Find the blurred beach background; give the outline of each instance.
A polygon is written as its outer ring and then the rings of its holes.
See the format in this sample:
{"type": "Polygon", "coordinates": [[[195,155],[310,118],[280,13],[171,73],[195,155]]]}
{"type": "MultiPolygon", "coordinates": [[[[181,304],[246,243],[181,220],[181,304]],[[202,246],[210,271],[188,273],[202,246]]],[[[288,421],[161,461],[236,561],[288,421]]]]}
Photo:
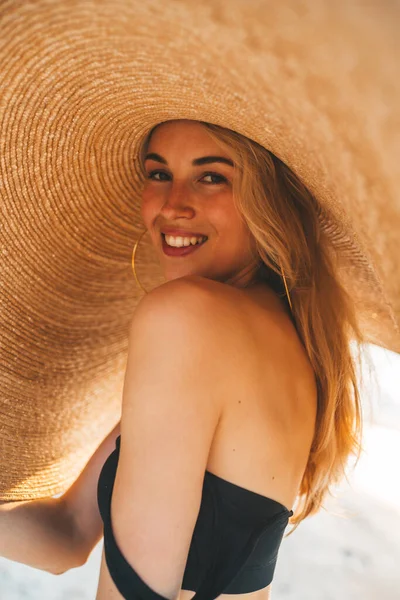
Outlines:
{"type": "MultiPolygon", "coordinates": [[[[325,502],[325,509],[303,521],[293,534],[283,540],[272,586],[272,600],[400,600],[400,370],[400,355],[370,345],[364,349],[362,373],[362,390],[364,421],[364,449],[358,464],[349,472],[348,481],[344,480],[325,502]]],[[[95,600],[98,582],[103,541],[102,539],[91,554],[86,564],[61,575],[52,575],[0,557],[0,600],[95,600]]]]}

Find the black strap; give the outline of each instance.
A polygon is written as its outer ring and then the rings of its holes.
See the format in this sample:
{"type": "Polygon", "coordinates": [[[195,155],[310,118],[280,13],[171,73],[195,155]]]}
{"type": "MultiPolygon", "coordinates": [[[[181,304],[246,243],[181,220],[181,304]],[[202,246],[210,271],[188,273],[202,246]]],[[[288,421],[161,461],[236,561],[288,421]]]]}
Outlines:
{"type": "Polygon", "coordinates": [[[111,509],[109,506],[104,523],[104,549],[107,566],[115,585],[122,596],[127,600],[170,600],[157,593],[148,586],[126,560],[116,543],[111,524],[111,509]]]}

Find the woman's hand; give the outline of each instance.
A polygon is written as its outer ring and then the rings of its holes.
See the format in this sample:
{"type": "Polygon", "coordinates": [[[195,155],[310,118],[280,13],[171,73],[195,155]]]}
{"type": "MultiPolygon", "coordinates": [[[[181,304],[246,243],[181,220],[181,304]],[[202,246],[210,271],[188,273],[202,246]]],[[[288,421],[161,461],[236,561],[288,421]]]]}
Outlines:
{"type": "Polygon", "coordinates": [[[47,498],[43,499],[14,502],[0,502],[0,556],[39,569],[55,574],[61,574],[84,563],[84,554],[74,521],[62,498],[47,498]]]}

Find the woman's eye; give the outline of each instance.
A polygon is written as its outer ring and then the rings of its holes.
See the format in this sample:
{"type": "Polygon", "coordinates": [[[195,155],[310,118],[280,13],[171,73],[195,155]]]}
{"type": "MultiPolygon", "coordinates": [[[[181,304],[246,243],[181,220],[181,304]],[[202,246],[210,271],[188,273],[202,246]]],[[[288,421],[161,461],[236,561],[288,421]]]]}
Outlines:
{"type": "Polygon", "coordinates": [[[225,177],[222,176],[215,173],[208,173],[204,174],[203,178],[206,177],[212,177],[216,178],[220,180],[213,184],[210,182],[206,182],[213,185],[217,185],[220,183],[224,183],[227,181],[225,177]]]}
{"type": "Polygon", "coordinates": [[[153,179],[156,181],[161,181],[158,179],[154,179],[153,176],[154,175],[159,174],[164,175],[168,175],[165,172],[156,170],[158,171],[153,171],[148,174],[147,177],[149,179],[153,179]]]}
{"type": "MultiPolygon", "coordinates": [[[[214,173],[204,173],[201,179],[203,179],[207,177],[216,178],[220,181],[213,182],[209,181],[203,182],[209,185],[216,185],[227,182],[226,178],[218,174],[214,173]]],[[[155,170],[150,172],[147,176],[147,178],[156,181],[160,182],[161,181],[166,181],[161,179],[155,178],[156,175],[165,175],[169,178],[171,176],[167,173],[163,171],[157,170],[155,170]]]]}

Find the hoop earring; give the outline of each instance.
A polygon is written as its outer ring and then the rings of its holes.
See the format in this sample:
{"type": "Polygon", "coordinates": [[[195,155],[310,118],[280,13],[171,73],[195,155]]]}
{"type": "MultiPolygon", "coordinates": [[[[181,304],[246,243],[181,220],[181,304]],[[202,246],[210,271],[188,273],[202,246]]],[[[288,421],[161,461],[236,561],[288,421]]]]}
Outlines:
{"type": "Polygon", "coordinates": [[[288,287],[286,282],[286,278],[284,274],[282,266],[280,260],[279,262],[280,268],[285,287],[286,293],[290,307],[290,308],[293,314],[292,302],[291,301],[289,292],[288,287]]]}
{"type": "Polygon", "coordinates": [[[134,275],[135,278],[137,283],[140,287],[146,294],[148,293],[142,285],[139,280],[136,272],[135,265],[135,256],[137,248],[142,238],[147,231],[147,228],[139,237],[134,246],[132,256],[132,267],[134,275]]]}

